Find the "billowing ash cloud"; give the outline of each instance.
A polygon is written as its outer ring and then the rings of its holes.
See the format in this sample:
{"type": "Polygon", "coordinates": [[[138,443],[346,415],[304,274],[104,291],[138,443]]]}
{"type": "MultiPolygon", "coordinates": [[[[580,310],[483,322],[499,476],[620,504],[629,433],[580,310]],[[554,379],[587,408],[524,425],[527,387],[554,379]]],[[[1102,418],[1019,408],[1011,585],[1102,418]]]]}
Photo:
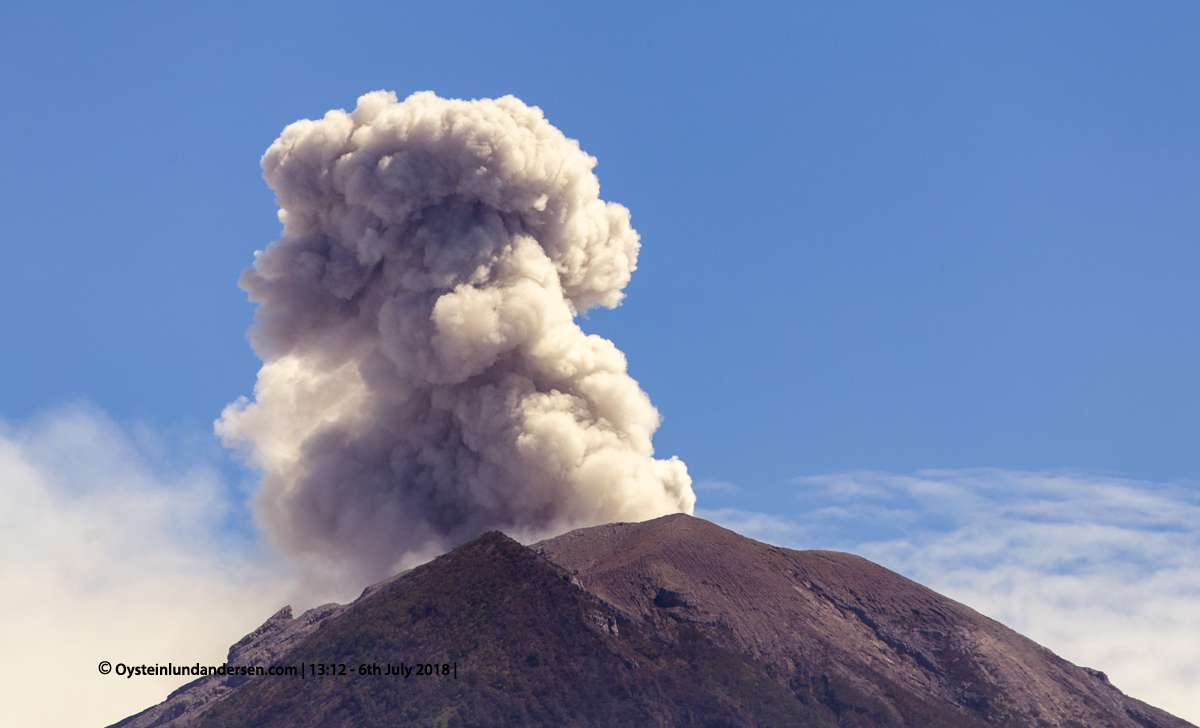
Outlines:
{"type": "Polygon", "coordinates": [[[244,447],[265,473],[256,508],[262,525],[286,553],[330,560],[353,568],[360,578],[376,578],[492,528],[528,538],[585,525],[692,511],[695,497],[682,461],[654,459],[651,438],[660,416],[626,369],[625,357],[610,341],[581,332],[573,317],[593,306],[616,307],[635,267],[640,242],[624,206],[600,200],[593,158],[519,99],[460,101],[420,92],[399,103],[391,92],[361,96],[353,113],[340,110],[289,125],[263,157],[264,178],[277,194],[284,235],[258,255],[239,283],[259,305],[250,338],[262,361],[253,402],[241,398],[226,409],[215,427],[227,445],[244,447]]]}

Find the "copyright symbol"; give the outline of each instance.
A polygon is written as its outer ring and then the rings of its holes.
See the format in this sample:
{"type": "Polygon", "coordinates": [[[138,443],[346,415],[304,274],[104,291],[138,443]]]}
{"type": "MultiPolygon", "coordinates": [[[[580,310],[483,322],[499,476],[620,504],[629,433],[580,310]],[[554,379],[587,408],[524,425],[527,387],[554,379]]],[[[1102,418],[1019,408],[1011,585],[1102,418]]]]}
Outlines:
{"type": "Polygon", "coordinates": [[[112,669],[112,664],[108,661],[101,661],[99,664],[99,672],[106,675],[110,673],[112,669]]]}

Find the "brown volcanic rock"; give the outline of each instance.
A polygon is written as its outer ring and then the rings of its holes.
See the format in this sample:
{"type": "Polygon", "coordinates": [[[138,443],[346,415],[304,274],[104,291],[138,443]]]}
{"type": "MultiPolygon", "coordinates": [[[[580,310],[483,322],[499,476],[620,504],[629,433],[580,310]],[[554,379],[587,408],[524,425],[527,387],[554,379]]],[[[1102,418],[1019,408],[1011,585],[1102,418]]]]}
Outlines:
{"type": "MultiPolygon", "coordinates": [[[[270,617],[265,623],[230,647],[225,663],[235,667],[273,664],[301,643],[327,619],[347,608],[343,605],[327,604],[308,610],[298,618],[293,618],[291,606],[286,606],[270,617]]],[[[161,703],[114,724],[111,728],[191,728],[207,709],[218,703],[250,679],[244,676],[220,676],[212,675],[199,678],[174,691],[161,703]]]]}
{"type": "Polygon", "coordinates": [[[833,727],[902,726],[981,728],[985,726],[1187,728],[1190,724],[1121,694],[1099,673],[1076,667],[990,619],[861,558],[834,552],[785,550],[747,539],[702,520],[679,515],[636,524],[614,524],[576,531],[527,548],[498,533],[487,534],[447,555],[370,588],[351,605],[318,608],[293,621],[286,609],[230,649],[231,659],[248,664],[346,664],[346,676],[200,679],[176,691],[167,701],[119,724],[125,728],[224,728],[325,726],[813,726],[833,727]],[[359,665],[425,662],[456,664],[455,678],[403,678],[355,674],[359,665]]]}
{"type": "Polygon", "coordinates": [[[1075,666],[1001,624],[861,557],[830,551],[792,551],[754,541],[703,520],[680,514],[641,523],[608,525],[578,530],[531,546],[547,558],[572,571],[584,589],[614,607],[631,622],[652,625],[659,634],[670,634],[673,625],[692,625],[724,645],[770,666],[778,677],[794,687],[834,679],[886,714],[887,723],[904,724],[904,696],[955,706],[966,716],[979,717],[991,725],[1181,727],[1192,725],[1121,693],[1099,672],[1075,666]]]}
{"type": "Polygon", "coordinates": [[[416,725],[463,726],[741,726],[792,725],[834,726],[830,720],[809,720],[806,707],[746,660],[686,636],[674,646],[634,629],[618,634],[614,612],[577,587],[565,571],[500,533],[489,533],[364,595],[342,613],[328,620],[281,661],[286,665],[322,664],[334,672],[319,676],[273,676],[254,679],[205,711],[195,723],[198,728],[281,728],[416,725]],[[407,678],[386,674],[402,664],[454,665],[451,674],[407,678]],[[710,685],[690,674],[684,660],[720,670],[727,683],[710,685]],[[359,666],[379,666],[381,674],[361,674],[359,666]]]}

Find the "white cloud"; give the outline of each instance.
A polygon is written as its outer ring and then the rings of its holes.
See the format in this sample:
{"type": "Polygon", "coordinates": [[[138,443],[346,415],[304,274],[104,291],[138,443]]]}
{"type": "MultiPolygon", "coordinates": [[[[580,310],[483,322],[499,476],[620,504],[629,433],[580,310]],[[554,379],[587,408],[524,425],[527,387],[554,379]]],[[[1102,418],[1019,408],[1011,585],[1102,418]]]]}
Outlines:
{"type": "Polygon", "coordinates": [[[162,700],[169,691],[192,678],[125,678],[99,674],[99,662],[220,664],[227,647],[288,601],[284,585],[254,560],[254,544],[229,522],[244,506],[211,467],[172,468],[146,431],[129,435],[99,412],[77,406],[17,428],[0,425],[0,628],[0,653],[6,657],[6,676],[0,683],[0,699],[9,725],[78,726],[107,725],[162,700]]]}
{"type": "Polygon", "coordinates": [[[751,537],[799,548],[834,548],[861,554],[997,619],[1075,663],[1103,670],[1122,691],[1194,722],[1200,722],[1200,588],[1200,488],[1187,484],[1164,484],[1077,473],[1035,473],[982,469],[949,471],[923,471],[910,475],[858,472],[798,478],[795,515],[727,510],[696,513],[751,537]]]}
{"type": "Polygon", "coordinates": [[[713,480],[702,480],[693,484],[693,489],[711,492],[738,493],[742,490],[732,482],[713,480]]]}

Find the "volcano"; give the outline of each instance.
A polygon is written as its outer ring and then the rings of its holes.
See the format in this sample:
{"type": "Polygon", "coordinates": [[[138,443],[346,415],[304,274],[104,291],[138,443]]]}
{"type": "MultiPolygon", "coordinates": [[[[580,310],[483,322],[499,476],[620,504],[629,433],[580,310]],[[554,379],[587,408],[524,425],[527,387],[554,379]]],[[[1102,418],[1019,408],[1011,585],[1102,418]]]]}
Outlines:
{"type": "Polygon", "coordinates": [[[640,523],[619,523],[582,529],[526,547],[493,531],[426,564],[370,587],[352,604],[319,606],[295,619],[287,607],[229,649],[228,664],[238,667],[276,666],[277,675],[206,675],[180,688],[161,703],[110,728],[361,726],[899,726],[1085,728],[1186,728],[1192,724],[1123,694],[1098,670],[1076,666],[991,619],[863,558],[839,552],[790,550],[758,542],[688,515],[674,515],[640,523]]]}

